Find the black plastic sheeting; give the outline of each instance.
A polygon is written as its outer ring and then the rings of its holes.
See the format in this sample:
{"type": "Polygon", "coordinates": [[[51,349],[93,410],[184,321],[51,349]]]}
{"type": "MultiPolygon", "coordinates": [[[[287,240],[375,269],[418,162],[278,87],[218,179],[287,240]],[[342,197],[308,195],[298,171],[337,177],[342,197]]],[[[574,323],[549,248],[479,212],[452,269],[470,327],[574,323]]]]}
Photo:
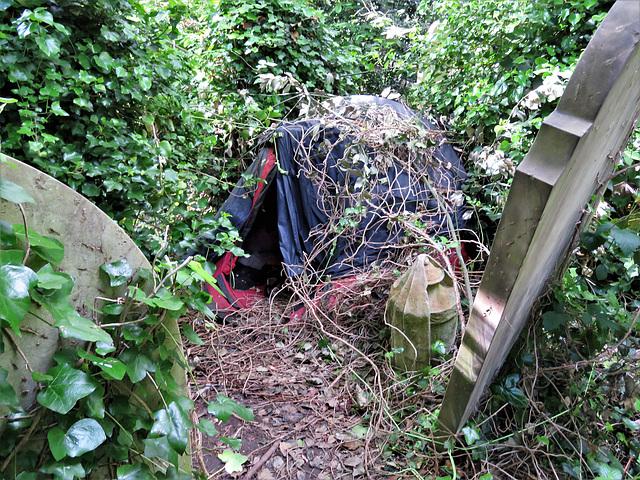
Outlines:
{"type": "MultiPolygon", "coordinates": [[[[463,208],[433,197],[432,192],[426,184],[413,180],[398,164],[376,174],[387,179],[383,182],[373,182],[373,190],[369,191],[366,213],[356,227],[347,235],[338,235],[328,240],[322,226],[327,224],[335,202],[335,198],[324,198],[347,186],[353,193],[358,191],[357,181],[360,176],[349,172],[340,162],[349,143],[348,139],[338,142],[340,132],[319,121],[309,120],[280,125],[264,139],[263,145],[275,146],[277,164],[265,172],[268,147],[263,148],[247,173],[265,180],[267,184],[256,197],[257,187],[243,182],[236,187],[218,214],[227,213],[243,239],[247,238],[257,216],[268,207],[271,218],[275,217],[270,209],[277,208],[277,229],[280,251],[287,275],[296,276],[304,274],[335,279],[350,275],[381,260],[404,234],[398,223],[389,221],[389,213],[415,212],[426,205],[425,217],[428,221],[430,235],[448,235],[447,213],[452,220],[454,228],[463,228],[463,208]],[[272,199],[263,205],[268,190],[272,199]],[[317,183],[319,178],[326,182],[320,189],[317,183]],[[272,190],[275,186],[275,201],[272,190]]],[[[466,175],[460,160],[451,146],[442,139],[434,153],[435,162],[425,165],[422,173],[427,175],[433,188],[450,191],[459,190],[466,175]]],[[[396,111],[402,119],[418,115],[395,101],[373,96],[353,96],[342,100],[351,104],[387,106],[396,111]]],[[[202,247],[209,260],[214,262],[216,256],[209,247],[215,243],[217,231],[201,235],[202,247]]],[[[418,117],[428,129],[437,130],[426,118],[418,117]]]]}

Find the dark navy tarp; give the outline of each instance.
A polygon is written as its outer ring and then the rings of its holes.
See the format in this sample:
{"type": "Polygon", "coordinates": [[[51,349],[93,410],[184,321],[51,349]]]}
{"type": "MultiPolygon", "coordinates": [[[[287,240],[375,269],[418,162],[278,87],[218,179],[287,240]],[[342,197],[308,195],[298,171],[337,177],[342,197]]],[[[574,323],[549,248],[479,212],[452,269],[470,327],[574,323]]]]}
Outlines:
{"type": "MultiPolygon", "coordinates": [[[[390,249],[399,242],[404,232],[399,229],[400,222],[392,222],[390,216],[423,211],[429,235],[446,235],[449,229],[445,212],[449,214],[455,228],[463,228],[462,208],[433,193],[458,190],[466,175],[460,160],[449,143],[441,138],[434,152],[432,161],[412,167],[413,174],[407,173],[400,165],[394,164],[374,175],[376,179],[360,187],[357,182],[364,176],[353,172],[353,165],[347,168],[344,164],[345,149],[349,149],[350,139],[325,120],[307,120],[278,125],[263,141],[264,147],[248,173],[265,180],[263,187],[240,183],[220,210],[229,214],[232,225],[239,230],[241,237],[245,239],[262,207],[276,218],[280,251],[287,275],[294,276],[304,273],[334,279],[349,275],[384,258],[390,249]],[[365,207],[359,223],[345,235],[330,236],[324,227],[336,211],[336,206],[340,206],[339,214],[352,207],[365,207]],[[362,188],[366,189],[365,203],[354,204],[354,199],[362,188]],[[275,151],[275,165],[266,161],[269,147],[275,151]],[[263,205],[266,192],[275,188],[274,198],[263,205]],[[428,178],[431,186],[417,180],[415,172],[422,178],[428,178]],[[352,195],[340,196],[345,187],[352,195]]],[[[374,96],[357,96],[344,99],[344,104],[388,106],[403,118],[418,117],[429,130],[436,130],[432,124],[397,102],[374,96]]],[[[210,260],[217,256],[205,247],[215,244],[216,231],[202,236],[202,242],[210,260]]],[[[377,152],[369,151],[373,159],[377,152]]],[[[358,164],[364,169],[366,161],[358,164]]]]}

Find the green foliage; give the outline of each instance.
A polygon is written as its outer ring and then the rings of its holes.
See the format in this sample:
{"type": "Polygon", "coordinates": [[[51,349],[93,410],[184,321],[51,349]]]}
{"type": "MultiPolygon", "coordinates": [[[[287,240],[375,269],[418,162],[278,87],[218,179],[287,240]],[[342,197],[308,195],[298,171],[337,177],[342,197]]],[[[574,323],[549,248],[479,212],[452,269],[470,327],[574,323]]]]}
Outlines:
{"type": "Polygon", "coordinates": [[[226,450],[218,455],[220,459],[225,465],[225,471],[230,474],[242,471],[242,464],[248,460],[248,457],[232,451],[230,450],[226,450]]]}
{"type": "MultiPolygon", "coordinates": [[[[146,252],[158,253],[161,248],[183,251],[189,246],[198,225],[205,221],[207,202],[198,201],[218,191],[220,182],[212,175],[220,165],[210,149],[216,138],[208,136],[209,125],[194,118],[197,98],[189,92],[193,59],[175,41],[184,5],[174,0],[158,10],[131,0],[86,0],[79,2],[34,0],[26,7],[14,0],[0,3],[0,94],[7,102],[0,118],[3,152],[29,162],[87,196],[122,225],[146,252]],[[198,203],[199,211],[190,206],[198,203]]],[[[2,183],[0,196],[15,195],[2,183]]]]}
{"type": "Polygon", "coordinates": [[[505,402],[507,402],[517,408],[524,408],[528,406],[528,401],[524,393],[517,386],[519,379],[519,374],[510,374],[493,385],[492,389],[492,393],[495,399],[505,402]]]}
{"type": "Polygon", "coordinates": [[[29,291],[37,282],[37,275],[29,268],[19,265],[2,265],[0,268],[0,307],[0,327],[10,326],[18,334],[20,322],[30,308],[31,303],[29,291]]]}
{"type": "Polygon", "coordinates": [[[211,402],[208,407],[208,412],[225,422],[229,419],[232,414],[235,414],[239,417],[247,421],[254,421],[254,419],[252,411],[235,403],[234,401],[227,397],[219,394],[217,397],[217,402],[211,402]]]}
{"type": "Polygon", "coordinates": [[[327,92],[336,93],[348,93],[353,82],[351,74],[357,65],[358,57],[343,49],[338,33],[326,20],[325,14],[306,0],[293,0],[246,2],[239,0],[224,0],[217,2],[202,4],[194,20],[185,26],[184,30],[189,39],[189,49],[199,60],[193,84],[209,104],[203,111],[203,117],[215,123],[216,148],[220,148],[227,160],[225,171],[233,171],[237,166],[237,158],[246,153],[247,147],[254,146],[256,137],[275,120],[294,117],[307,109],[313,96],[327,92]]]}
{"type": "Polygon", "coordinates": [[[25,192],[23,188],[5,179],[0,178],[0,198],[5,200],[14,202],[19,203],[29,202],[30,203],[35,203],[35,201],[25,192]]]}
{"type": "Polygon", "coordinates": [[[543,2],[474,0],[475,1],[435,2],[423,1],[419,9],[430,18],[430,28],[415,44],[412,54],[420,57],[418,86],[412,95],[434,107],[440,114],[453,115],[457,131],[465,131],[479,142],[494,138],[492,131],[503,117],[503,112],[508,112],[558,67],[563,71],[574,65],[607,8],[599,0],[584,0],[569,3],[559,0],[543,2]]]}
{"type": "Polygon", "coordinates": [[[559,0],[543,2],[477,0],[448,2],[424,0],[418,8],[425,22],[415,35],[410,52],[405,55],[418,62],[409,64],[416,81],[407,95],[418,105],[430,108],[432,112],[448,118],[460,141],[468,142],[469,160],[466,165],[469,179],[465,187],[468,202],[475,212],[471,225],[477,230],[488,228],[490,236],[501,214],[515,169],[528,150],[544,118],[552,111],[579,57],[611,3],[595,0],[584,0],[569,3],[559,0]]]}
{"type": "MultiPolygon", "coordinates": [[[[337,52],[338,45],[331,30],[325,25],[323,13],[302,0],[285,0],[274,2],[262,0],[249,3],[238,0],[221,0],[217,5],[216,22],[212,22],[207,44],[211,53],[204,56],[212,62],[225,66],[223,70],[217,67],[214,71],[221,75],[215,80],[233,83],[234,90],[248,89],[252,93],[259,93],[256,85],[266,80],[266,75],[279,76],[289,73],[310,90],[317,88],[333,92],[337,68],[343,68],[347,60],[337,52]]],[[[275,92],[281,88],[272,88],[275,92]]]]}

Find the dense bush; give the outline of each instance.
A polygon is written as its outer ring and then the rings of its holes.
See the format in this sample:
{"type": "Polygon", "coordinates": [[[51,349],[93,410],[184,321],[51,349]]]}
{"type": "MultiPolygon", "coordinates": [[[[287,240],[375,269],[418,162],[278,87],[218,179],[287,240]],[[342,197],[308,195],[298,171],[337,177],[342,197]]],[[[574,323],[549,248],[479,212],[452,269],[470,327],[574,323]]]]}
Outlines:
{"type": "Polygon", "coordinates": [[[218,178],[199,174],[217,164],[208,147],[215,139],[188,113],[191,58],[172,43],[181,12],[181,4],[172,1],[164,10],[147,10],[137,2],[124,0],[30,1],[27,8],[15,0],[3,0],[0,4],[0,97],[16,101],[7,105],[0,117],[3,152],[29,162],[81,192],[120,222],[147,252],[159,252],[168,225],[168,244],[188,243],[191,231],[202,218],[189,208],[191,192],[203,195],[217,190],[218,178]]]}
{"type": "Polygon", "coordinates": [[[232,119],[235,124],[227,130],[238,130],[236,143],[243,143],[269,124],[272,119],[296,116],[313,95],[325,93],[345,93],[352,82],[351,77],[342,75],[351,71],[356,61],[353,56],[343,52],[338,40],[336,30],[326,23],[325,14],[304,0],[290,0],[247,2],[239,0],[222,0],[204,8],[186,30],[190,35],[193,53],[201,59],[196,79],[201,92],[208,94],[207,99],[213,111],[209,113],[223,121],[232,119]]]}
{"type": "Polygon", "coordinates": [[[437,114],[447,117],[460,142],[465,142],[465,150],[470,153],[468,168],[470,179],[467,186],[468,200],[477,213],[475,220],[477,230],[491,229],[501,213],[515,168],[526,154],[543,120],[552,110],[581,54],[612,2],[596,0],[531,2],[512,0],[497,2],[490,0],[458,1],[425,1],[421,3],[419,10],[428,22],[415,37],[410,54],[416,61],[417,83],[410,93],[412,100],[437,114]]]}

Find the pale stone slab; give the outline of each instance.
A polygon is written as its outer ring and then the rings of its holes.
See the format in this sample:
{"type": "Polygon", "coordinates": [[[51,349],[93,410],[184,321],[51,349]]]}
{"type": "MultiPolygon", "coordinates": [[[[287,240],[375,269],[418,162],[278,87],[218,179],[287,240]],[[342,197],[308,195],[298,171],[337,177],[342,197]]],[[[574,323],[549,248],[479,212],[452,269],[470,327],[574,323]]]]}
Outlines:
{"type": "MultiPolygon", "coordinates": [[[[29,227],[41,234],[57,239],[65,246],[65,256],[58,269],[75,277],[75,285],[70,297],[71,302],[78,312],[87,318],[91,318],[91,305],[84,304],[98,297],[116,298],[124,292],[110,287],[106,275],[100,272],[100,266],[125,258],[133,269],[142,268],[151,269],[151,265],[141,251],[122,229],[107,215],[91,202],[64,184],[28,165],[10,157],[0,154],[0,177],[22,186],[37,204],[22,203],[29,227]],[[10,161],[5,164],[2,159],[10,161]]],[[[57,328],[51,327],[55,322],[49,311],[33,302],[21,325],[25,329],[21,338],[13,335],[21,349],[28,358],[32,369],[44,373],[53,365],[52,354],[62,348],[67,348],[72,344],[70,340],[61,339],[57,328]]],[[[7,338],[4,338],[5,351],[0,357],[0,366],[9,372],[7,379],[18,393],[24,408],[29,409],[35,401],[36,385],[22,358],[7,338]]],[[[0,199],[0,219],[12,224],[22,224],[23,219],[18,207],[14,204],[0,199]]],[[[177,363],[171,373],[181,389],[181,394],[188,396],[185,371],[177,363]]],[[[180,343],[181,339],[176,320],[167,320],[164,324],[169,334],[180,343]]],[[[149,383],[149,401],[152,407],[162,402],[149,383]]],[[[101,470],[91,474],[91,479],[111,478],[106,471],[101,470]]],[[[181,458],[181,466],[188,470],[190,461],[186,455],[181,458]]],[[[167,348],[177,348],[170,337],[166,342],[167,348]]],[[[6,414],[6,407],[0,405],[0,415],[6,414]]],[[[6,423],[0,420],[0,436],[6,423]]]]}

